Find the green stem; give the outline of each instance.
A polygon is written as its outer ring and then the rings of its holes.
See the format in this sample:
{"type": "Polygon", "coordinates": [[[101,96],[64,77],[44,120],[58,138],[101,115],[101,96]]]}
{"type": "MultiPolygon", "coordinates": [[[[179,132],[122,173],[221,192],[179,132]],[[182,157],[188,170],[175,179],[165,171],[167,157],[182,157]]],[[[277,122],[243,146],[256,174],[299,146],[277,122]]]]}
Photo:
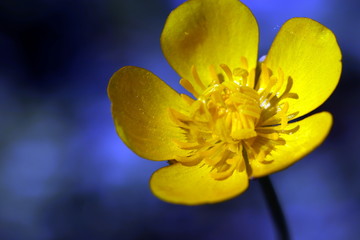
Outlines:
{"type": "Polygon", "coordinates": [[[266,177],[259,178],[259,180],[261,187],[266,199],[268,206],[270,209],[272,217],[277,229],[279,235],[279,239],[284,240],[290,240],[289,232],[287,226],[285,218],[280,204],[270,179],[267,175],[266,177]]]}

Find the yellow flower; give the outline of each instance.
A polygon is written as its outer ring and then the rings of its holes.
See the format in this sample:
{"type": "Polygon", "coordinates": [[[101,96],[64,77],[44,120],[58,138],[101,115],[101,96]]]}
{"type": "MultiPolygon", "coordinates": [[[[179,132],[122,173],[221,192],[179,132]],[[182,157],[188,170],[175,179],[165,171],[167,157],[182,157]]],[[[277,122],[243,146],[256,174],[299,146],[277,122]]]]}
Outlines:
{"type": "Polygon", "coordinates": [[[112,76],[107,90],[112,103],[112,112],[117,132],[126,145],[141,157],[157,161],[169,160],[170,165],[157,170],[152,176],[150,182],[151,189],[156,196],[168,202],[191,205],[220,202],[233,197],[243,192],[248,186],[249,179],[265,176],[288,167],[306,155],[323,142],[332,125],[332,115],[327,112],[318,113],[301,120],[298,119],[321,105],[331,94],[337,85],[341,71],[341,53],[335,37],[331,31],[319,23],[307,18],[294,18],[287,21],[279,31],[264,61],[258,64],[258,28],[255,18],[247,7],[237,0],[189,0],[177,8],[169,15],[161,36],[161,45],[166,59],[182,78],[180,84],[192,94],[194,98],[177,93],[152,73],[144,69],[131,66],[123,67],[112,76]]]}

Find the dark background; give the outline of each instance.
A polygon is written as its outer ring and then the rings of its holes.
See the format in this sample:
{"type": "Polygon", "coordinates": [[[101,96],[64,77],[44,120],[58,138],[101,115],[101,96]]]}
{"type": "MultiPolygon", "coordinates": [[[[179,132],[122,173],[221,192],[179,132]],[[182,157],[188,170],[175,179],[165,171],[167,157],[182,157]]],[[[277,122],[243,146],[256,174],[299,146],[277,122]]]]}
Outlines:
{"type": "MultiPolygon", "coordinates": [[[[248,190],[237,198],[219,204],[190,207],[174,205],[163,202],[153,196],[148,187],[148,180],[152,172],[166,164],[141,159],[126,148],[116,134],[110,114],[110,104],[106,94],[107,81],[115,71],[124,65],[133,65],[149,69],[177,89],[181,89],[177,83],[179,78],[169,66],[161,53],[159,39],[163,25],[169,12],[183,1],[157,0],[34,0],[30,1],[12,0],[7,1],[1,0],[0,5],[0,168],[0,240],[47,240],[78,239],[82,240],[149,239],[275,239],[274,228],[257,181],[252,181],[248,190]]],[[[291,17],[310,17],[322,23],[335,33],[343,53],[343,73],[339,86],[331,97],[320,109],[332,112],[335,119],[333,130],[325,143],[311,154],[287,170],[271,175],[281,201],[294,239],[356,239],[360,234],[360,174],[359,148],[360,138],[359,80],[360,52],[360,2],[356,0],[305,0],[299,1],[277,0],[245,0],[257,18],[261,31],[260,55],[265,55],[273,39],[282,24],[291,17]]]]}

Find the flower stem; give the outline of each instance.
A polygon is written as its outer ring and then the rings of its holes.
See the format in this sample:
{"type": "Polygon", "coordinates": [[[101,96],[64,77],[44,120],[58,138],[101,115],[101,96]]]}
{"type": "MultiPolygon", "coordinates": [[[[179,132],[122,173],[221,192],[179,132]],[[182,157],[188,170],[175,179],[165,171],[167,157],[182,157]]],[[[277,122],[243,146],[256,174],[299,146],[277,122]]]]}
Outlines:
{"type": "Polygon", "coordinates": [[[279,239],[284,240],[290,240],[289,232],[287,226],[284,214],[283,213],[282,209],[277,196],[270,179],[267,175],[266,177],[259,178],[259,180],[262,190],[267,202],[267,204],[270,209],[272,217],[277,229],[279,235],[279,239]]]}

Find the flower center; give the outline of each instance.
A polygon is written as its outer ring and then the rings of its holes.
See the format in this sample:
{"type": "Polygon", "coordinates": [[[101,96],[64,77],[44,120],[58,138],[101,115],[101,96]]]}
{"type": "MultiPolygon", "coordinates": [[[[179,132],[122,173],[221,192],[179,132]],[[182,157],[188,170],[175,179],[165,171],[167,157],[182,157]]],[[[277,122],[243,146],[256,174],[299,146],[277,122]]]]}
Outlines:
{"type": "Polygon", "coordinates": [[[220,180],[231,176],[234,171],[247,171],[251,177],[251,165],[254,161],[266,164],[272,161],[270,154],[277,146],[285,144],[285,140],[281,138],[281,134],[292,134],[298,130],[298,126],[292,129],[287,129],[288,121],[295,117],[297,113],[288,114],[289,104],[283,99],[292,98],[297,98],[296,94],[290,92],[292,84],[291,78],[285,79],[280,69],[277,77],[273,77],[271,72],[263,63],[260,77],[255,82],[255,69],[248,71],[246,59],[242,59],[242,66],[231,71],[227,65],[220,65],[225,75],[216,73],[214,67],[210,67],[212,80],[208,87],[204,86],[195,68],[192,68],[193,82],[183,79],[179,82],[198,99],[195,100],[182,94],[183,99],[189,104],[189,111],[185,113],[170,109],[172,120],[185,131],[187,142],[177,142],[179,147],[189,152],[186,156],[177,156],[175,160],[185,165],[206,164],[212,167],[211,175],[216,179],[220,180]]]}
{"type": "Polygon", "coordinates": [[[198,99],[200,108],[195,112],[197,118],[200,119],[202,115],[204,120],[207,122],[209,130],[211,130],[213,137],[230,144],[235,144],[244,139],[248,139],[257,136],[255,129],[255,127],[260,118],[261,111],[259,101],[259,94],[254,90],[245,86],[241,86],[234,82],[227,81],[220,84],[215,84],[206,89],[202,95],[198,99]]]}

